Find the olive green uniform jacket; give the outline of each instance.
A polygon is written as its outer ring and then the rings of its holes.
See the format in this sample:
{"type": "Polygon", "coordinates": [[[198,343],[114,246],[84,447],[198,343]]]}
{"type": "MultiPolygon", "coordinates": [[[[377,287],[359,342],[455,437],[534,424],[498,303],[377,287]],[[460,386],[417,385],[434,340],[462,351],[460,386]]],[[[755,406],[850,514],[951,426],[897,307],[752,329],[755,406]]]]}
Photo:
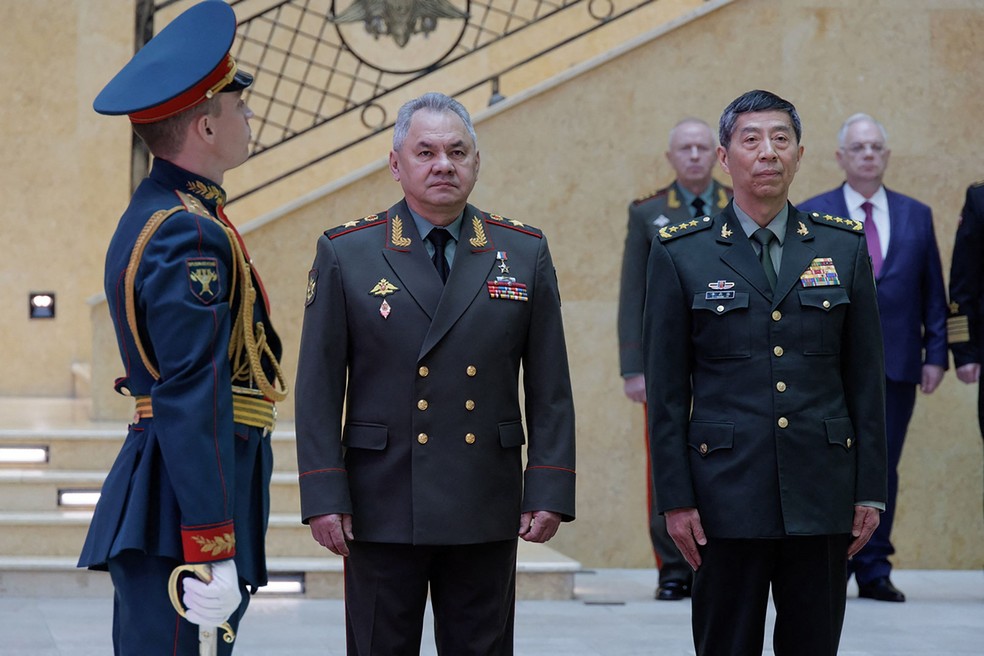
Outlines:
{"type": "Polygon", "coordinates": [[[644,319],[645,367],[651,449],[660,466],[653,471],[660,512],[696,506],[709,538],[757,538],[850,533],[856,502],[884,503],[886,496],[886,464],[883,349],[875,289],[861,223],[849,220],[799,212],[790,205],[776,292],[772,293],[757,255],[729,206],[721,215],[665,227],[653,243],[648,272],[649,290],[644,319]]]}
{"type": "MultiPolygon", "coordinates": [[[[619,303],[618,328],[620,355],[620,372],[622,376],[642,373],[643,367],[642,344],[642,318],[645,298],[647,262],[652,242],[662,227],[684,221],[691,218],[692,209],[682,202],[683,196],[678,184],[675,182],[649,196],[635,200],[629,205],[627,233],[623,253],[619,303]]],[[[732,189],[713,179],[712,187],[713,206],[705,209],[713,215],[726,207],[732,195],[732,189]]]]}
{"type": "Polygon", "coordinates": [[[391,543],[453,545],[516,539],[521,511],[556,511],[567,521],[574,519],[574,412],[557,282],[547,242],[540,230],[467,206],[451,272],[445,287],[433,266],[404,200],[385,212],[329,230],[319,240],[309,282],[297,377],[296,428],[303,521],[327,513],[352,513],[355,540],[391,543]],[[520,402],[520,375],[525,394],[520,402]]]}

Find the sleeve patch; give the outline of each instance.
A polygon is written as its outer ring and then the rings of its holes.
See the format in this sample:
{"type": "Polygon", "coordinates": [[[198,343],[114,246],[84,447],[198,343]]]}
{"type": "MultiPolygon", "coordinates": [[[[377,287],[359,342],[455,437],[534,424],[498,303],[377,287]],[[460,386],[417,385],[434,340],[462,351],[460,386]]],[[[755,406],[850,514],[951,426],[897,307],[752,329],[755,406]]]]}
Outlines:
{"type": "Polygon", "coordinates": [[[306,292],[305,308],[308,306],[314,301],[316,296],[316,292],[318,273],[318,269],[312,268],[309,273],[306,292]]]}
{"type": "Polygon", "coordinates": [[[205,305],[210,304],[222,294],[222,281],[220,280],[218,262],[217,258],[187,258],[186,263],[189,276],[189,287],[192,295],[205,305]]]}

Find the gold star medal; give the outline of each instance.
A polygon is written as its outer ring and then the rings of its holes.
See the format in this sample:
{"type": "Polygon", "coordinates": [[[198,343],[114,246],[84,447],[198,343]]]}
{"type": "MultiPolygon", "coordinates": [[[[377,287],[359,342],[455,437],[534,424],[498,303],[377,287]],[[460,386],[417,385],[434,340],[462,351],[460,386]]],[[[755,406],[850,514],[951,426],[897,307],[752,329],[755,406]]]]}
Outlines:
{"type": "Polygon", "coordinates": [[[387,319],[392,310],[385,297],[399,290],[397,287],[384,278],[382,278],[369,292],[369,294],[383,299],[379,309],[380,315],[385,319],[387,319]]]}

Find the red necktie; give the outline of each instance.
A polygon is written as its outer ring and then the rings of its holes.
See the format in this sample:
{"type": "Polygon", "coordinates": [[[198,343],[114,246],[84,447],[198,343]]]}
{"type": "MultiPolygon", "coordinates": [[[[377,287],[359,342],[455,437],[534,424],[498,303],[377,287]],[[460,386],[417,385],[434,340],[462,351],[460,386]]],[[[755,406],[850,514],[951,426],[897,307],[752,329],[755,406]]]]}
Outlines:
{"type": "Polygon", "coordinates": [[[873,206],[870,202],[866,201],[861,206],[865,213],[865,233],[868,251],[871,258],[874,276],[877,278],[880,274],[883,261],[882,253],[878,231],[873,216],[873,206]]]}

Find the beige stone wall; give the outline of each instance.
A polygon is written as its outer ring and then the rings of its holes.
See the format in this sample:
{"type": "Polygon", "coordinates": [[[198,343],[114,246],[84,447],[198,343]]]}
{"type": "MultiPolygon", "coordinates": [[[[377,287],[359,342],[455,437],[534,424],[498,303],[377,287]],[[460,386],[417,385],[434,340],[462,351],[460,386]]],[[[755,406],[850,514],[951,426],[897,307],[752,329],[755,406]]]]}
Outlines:
{"type": "Polygon", "coordinates": [[[0,57],[0,76],[5,86],[0,100],[0,140],[5,155],[0,160],[3,200],[0,210],[0,307],[4,308],[0,322],[0,341],[5,353],[0,395],[66,396],[73,393],[72,364],[90,360],[91,338],[87,298],[101,290],[103,254],[128,191],[129,126],[113,120],[101,120],[91,111],[91,102],[100,87],[132,54],[132,44],[120,41],[133,35],[133,18],[129,3],[52,0],[10,0],[0,3],[0,38],[5,56],[0,57]],[[56,291],[56,319],[28,320],[29,291],[56,291]],[[125,4],[130,12],[118,10],[125,4]]]}
{"type": "MultiPolygon", "coordinates": [[[[646,531],[641,409],[623,398],[618,374],[615,316],[627,202],[669,181],[672,173],[662,156],[669,128],[683,115],[697,115],[714,124],[728,101],[750,88],[767,88],[795,102],[803,117],[806,154],[791,195],[797,201],[841,182],[833,156],[837,128],[855,110],[872,113],[887,125],[893,151],[887,185],[933,206],[945,270],[965,186],[982,177],[978,120],[983,115],[984,7],[979,0],[871,0],[737,0],[588,68],[571,70],[557,82],[476,115],[483,159],[482,176],[473,198],[477,205],[542,227],[548,235],[560,279],[573,371],[579,430],[579,520],[561,531],[553,545],[588,566],[652,566],[646,531]]],[[[0,394],[65,394],[70,387],[69,363],[87,359],[91,341],[85,298],[101,289],[101,261],[112,226],[126,197],[126,129],[113,120],[91,116],[88,105],[102,83],[126,59],[127,51],[106,34],[129,33],[131,18],[113,14],[106,2],[11,1],[0,4],[0,39],[20,44],[47,67],[25,73],[9,60],[0,63],[6,80],[14,80],[14,92],[1,99],[4,115],[6,201],[0,215],[5,227],[2,299],[8,306],[0,330],[12,375],[0,378],[0,394]],[[24,295],[37,284],[59,291],[59,319],[51,324],[27,323],[24,295]],[[40,27],[42,10],[68,7],[69,36],[40,39],[23,34],[26,13],[40,27]]],[[[935,396],[919,398],[902,464],[900,504],[895,533],[899,567],[976,568],[983,564],[981,445],[975,419],[975,390],[957,382],[951,371],[935,396]]],[[[273,297],[276,323],[286,341],[288,374],[293,375],[306,276],[321,230],[386,207],[399,198],[399,188],[382,166],[383,146],[374,169],[281,216],[245,216],[248,243],[273,297]]]]}

